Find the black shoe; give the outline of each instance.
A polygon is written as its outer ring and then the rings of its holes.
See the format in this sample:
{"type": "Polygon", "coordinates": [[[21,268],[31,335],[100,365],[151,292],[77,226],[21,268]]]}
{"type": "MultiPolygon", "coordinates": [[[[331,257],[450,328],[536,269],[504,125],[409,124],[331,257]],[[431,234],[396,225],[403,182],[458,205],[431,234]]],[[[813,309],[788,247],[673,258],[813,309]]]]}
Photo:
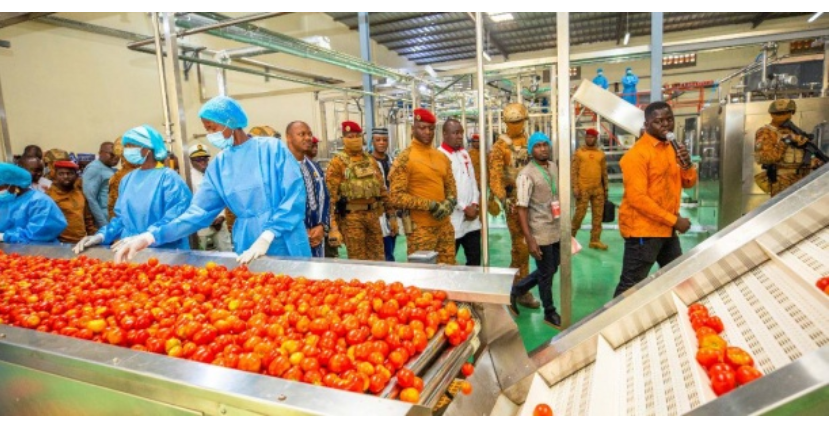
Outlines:
{"type": "Polygon", "coordinates": [[[520,316],[520,312],[518,308],[518,296],[511,292],[510,297],[510,303],[508,307],[509,312],[510,311],[511,315],[515,317],[520,316]]]}
{"type": "Polygon", "coordinates": [[[544,323],[547,325],[559,330],[561,329],[561,318],[557,312],[554,311],[550,313],[545,313],[544,319],[544,323]]]}

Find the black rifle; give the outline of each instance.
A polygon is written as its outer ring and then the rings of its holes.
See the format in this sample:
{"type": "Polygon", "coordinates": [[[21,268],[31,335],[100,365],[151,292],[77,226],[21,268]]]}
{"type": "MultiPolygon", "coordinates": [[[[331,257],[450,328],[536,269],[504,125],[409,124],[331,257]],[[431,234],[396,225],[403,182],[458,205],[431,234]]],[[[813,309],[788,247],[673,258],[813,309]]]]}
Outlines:
{"type": "Polygon", "coordinates": [[[781,128],[787,128],[795,134],[808,140],[805,144],[799,145],[788,139],[786,143],[793,147],[804,150],[806,154],[804,155],[803,164],[805,165],[809,165],[811,161],[811,157],[813,156],[817,158],[824,164],[829,163],[829,158],[813,141],[814,139],[814,135],[807,133],[795,125],[791,120],[788,120],[781,125],[781,128]]]}

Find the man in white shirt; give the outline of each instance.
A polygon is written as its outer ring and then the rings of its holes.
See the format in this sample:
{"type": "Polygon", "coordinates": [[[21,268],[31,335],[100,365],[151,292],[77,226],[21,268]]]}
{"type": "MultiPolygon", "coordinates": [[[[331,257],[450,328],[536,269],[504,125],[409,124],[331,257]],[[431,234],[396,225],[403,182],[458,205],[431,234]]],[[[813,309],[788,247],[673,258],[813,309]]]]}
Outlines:
{"type": "MultiPolygon", "coordinates": [[[[233,251],[231,236],[226,223],[225,211],[223,210],[216,218],[209,227],[197,231],[199,250],[209,250],[211,239],[214,250],[218,251],[229,252],[233,251]]],[[[191,165],[191,172],[192,187],[194,195],[199,189],[204,179],[204,174],[210,159],[210,155],[205,144],[195,144],[188,149],[188,153],[191,165]]]]}
{"type": "Polygon", "coordinates": [[[456,253],[459,247],[463,246],[468,266],[481,266],[481,223],[478,218],[479,212],[480,194],[476,180],[472,159],[464,147],[465,132],[460,122],[454,119],[447,119],[443,126],[443,142],[439,150],[450,159],[457,190],[457,204],[451,216],[451,221],[455,231],[456,247],[456,253]]]}

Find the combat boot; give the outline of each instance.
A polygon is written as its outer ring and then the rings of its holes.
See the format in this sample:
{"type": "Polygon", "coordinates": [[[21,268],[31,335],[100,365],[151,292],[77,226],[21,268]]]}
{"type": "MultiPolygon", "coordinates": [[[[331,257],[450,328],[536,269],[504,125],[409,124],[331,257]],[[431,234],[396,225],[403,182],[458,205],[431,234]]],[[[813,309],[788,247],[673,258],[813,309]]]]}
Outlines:
{"type": "Polygon", "coordinates": [[[528,292],[523,295],[518,296],[516,300],[518,304],[531,309],[536,309],[540,308],[540,302],[533,297],[532,293],[528,292]]]}
{"type": "Polygon", "coordinates": [[[589,248],[593,249],[602,250],[607,250],[608,246],[600,241],[593,241],[589,243],[589,248]]]}

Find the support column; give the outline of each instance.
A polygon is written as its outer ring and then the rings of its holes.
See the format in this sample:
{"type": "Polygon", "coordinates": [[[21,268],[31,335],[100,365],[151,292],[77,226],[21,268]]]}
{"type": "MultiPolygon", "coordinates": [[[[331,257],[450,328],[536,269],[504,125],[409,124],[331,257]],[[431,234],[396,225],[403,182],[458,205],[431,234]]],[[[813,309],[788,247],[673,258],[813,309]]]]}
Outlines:
{"type": "MultiPolygon", "coordinates": [[[[364,61],[372,63],[371,50],[369,20],[368,12],[358,12],[358,23],[359,37],[361,57],[364,61]]],[[[375,100],[373,95],[366,94],[364,97],[364,113],[365,119],[364,123],[366,131],[369,132],[375,125],[375,100]]],[[[372,75],[364,72],[362,78],[364,92],[374,93],[372,75]]]]}
{"type": "Polygon", "coordinates": [[[662,83],[663,35],[663,12],[653,12],[651,19],[651,93],[650,102],[662,101],[662,83]]]}
{"type": "MultiPolygon", "coordinates": [[[[483,16],[481,12],[475,12],[476,44],[476,67],[478,118],[479,133],[481,140],[481,148],[479,151],[480,160],[481,188],[482,198],[487,199],[486,195],[488,187],[488,167],[486,155],[487,149],[487,133],[485,125],[484,98],[484,89],[485,85],[484,80],[483,57],[483,16]]],[[[481,212],[484,216],[482,222],[481,237],[482,235],[482,248],[481,252],[482,266],[489,267],[489,250],[488,235],[489,229],[486,203],[481,205],[481,212]]]]}
{"type": "Polygon", "coordinates": [[[184,103],[178,45],[174,26],[175,18],[173,12],[164,12],[162,21],[167,54],[165,69],[167,73],[168,97],[167,104],[172,114],[171,120],[172,134],[171,144],[172,150],[179,159],[179,171],[188,186],[192,188],[191,168],[190,163],[186,158],[184,146],[188,142],[186,128],[186,115],[184,103]]]}
{"type": "Polygon", "coordinates": [[[571,166],[571,127],[570,116],[571,104],[569,90],[569,71],[570,67],[569,50],[569,12],[557,12],[556,17],[557,71],[557,86],[558,148],[559,152],[558,159],[559,172],[558,179],[558,195],[561,206],[560,231],[561,237],[560,298],[561,306],[562,328],[568,328],[572,322],[572,295],[571,238],[566,237],[571,234],[571,184],[570,180],[571,166]]]}
{"type": "Polygon", "coordinates": [[[0,83],[0,142],[2,142],[2,150],[3,156],[2,161],[12,163],[14,157],[8,127],[6,112],[3,98],[2,87],[0,83]]]}

